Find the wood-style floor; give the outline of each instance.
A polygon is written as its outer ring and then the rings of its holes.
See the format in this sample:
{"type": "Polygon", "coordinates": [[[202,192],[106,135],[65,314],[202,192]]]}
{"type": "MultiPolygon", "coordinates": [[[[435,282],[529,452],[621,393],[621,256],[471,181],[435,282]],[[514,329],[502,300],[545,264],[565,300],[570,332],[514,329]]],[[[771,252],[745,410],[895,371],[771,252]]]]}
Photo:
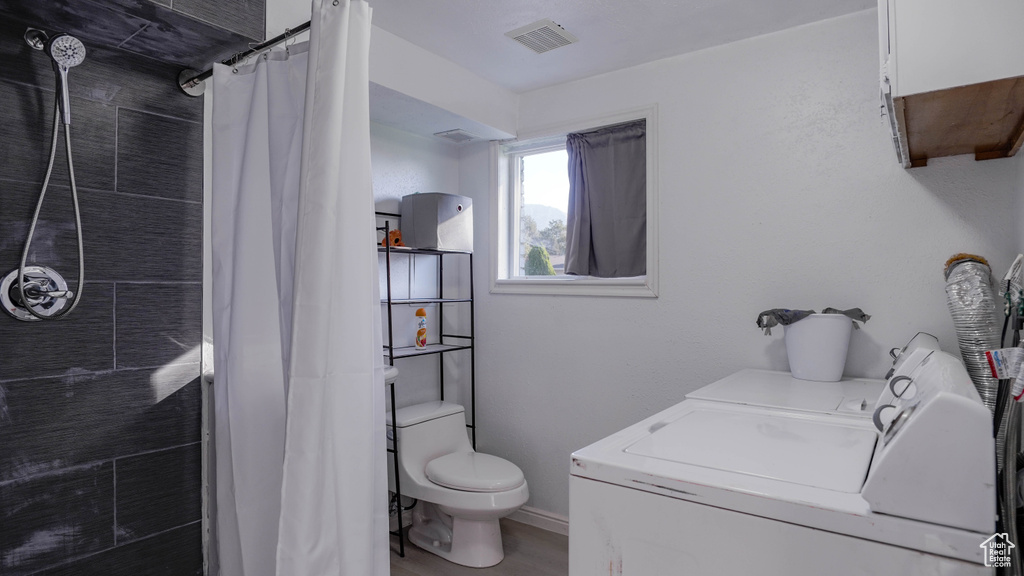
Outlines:
{"type": "Polygon", "coordinates": [[[392,554],[391,559],[391,576],[566,576],[568,572],[568,537],[503,518],[501,524],[505,557],[497,566],[484,569],[469,568],[451,563],[406,541],[405,559],[397,555],[398,539],[395,535],[391,537],[392,554]]]}

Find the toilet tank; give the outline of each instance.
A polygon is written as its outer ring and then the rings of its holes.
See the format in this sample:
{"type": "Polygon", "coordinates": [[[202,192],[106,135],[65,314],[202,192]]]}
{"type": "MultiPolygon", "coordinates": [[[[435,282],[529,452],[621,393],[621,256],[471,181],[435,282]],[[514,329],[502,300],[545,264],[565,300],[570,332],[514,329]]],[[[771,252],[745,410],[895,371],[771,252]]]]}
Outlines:
{"type": "MultiPolygon", "coordinates": [[[[397,426],[399,459],[406,474],[423,476],[426,464],[433,459],[453,452],[472,451],[466,427],[464,408],[460,405],[443,401],[434,401],[398,409],[395,421],[397,426]]],[[[389,413],[387,420],[389,432],[393,414],[389,413]]]]}

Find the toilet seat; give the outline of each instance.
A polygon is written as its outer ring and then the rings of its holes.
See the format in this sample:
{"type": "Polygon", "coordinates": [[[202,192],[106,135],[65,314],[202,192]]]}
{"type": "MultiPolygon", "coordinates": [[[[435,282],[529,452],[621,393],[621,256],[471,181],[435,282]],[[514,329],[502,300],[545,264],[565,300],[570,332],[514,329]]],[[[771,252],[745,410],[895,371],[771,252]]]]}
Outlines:
{"type": "Polygon", "coordinates": [[[523,473],[515,464],[495,456],[474,452],[454,452],[430,461],[425,468],[425,474],[428,480],[438,485],[457,490],[475,492],[500,492],[515,489],[526,483],[523,473]]]}

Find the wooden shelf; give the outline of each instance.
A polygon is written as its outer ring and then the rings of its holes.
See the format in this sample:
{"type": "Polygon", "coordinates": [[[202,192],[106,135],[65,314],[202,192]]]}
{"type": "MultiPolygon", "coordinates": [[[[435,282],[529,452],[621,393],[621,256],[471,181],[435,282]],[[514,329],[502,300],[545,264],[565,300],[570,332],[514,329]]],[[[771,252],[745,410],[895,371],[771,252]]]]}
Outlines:
{"type": "Polygon", "coordinates": [[[907,96],[896,100],[897,115],[904,128],[912,166],[925,166],[928,159],[963,154],[974,154],[977,160],[1000,158],[1016,155],[1024,138],[1024,76],[907,96]]]}

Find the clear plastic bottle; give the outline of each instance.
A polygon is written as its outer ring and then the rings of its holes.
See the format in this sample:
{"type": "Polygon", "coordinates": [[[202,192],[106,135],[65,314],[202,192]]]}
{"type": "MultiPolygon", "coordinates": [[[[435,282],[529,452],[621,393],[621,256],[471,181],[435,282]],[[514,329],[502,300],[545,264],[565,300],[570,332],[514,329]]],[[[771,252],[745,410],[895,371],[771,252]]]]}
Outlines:
{"type": "Polygon", "coordinates": [[[416,324],[415,345],[416,349],[421,350],[425,349],[427,346],[427,329],[426,312],[424,308],[419,308],[416,312],[416,324]]]}

